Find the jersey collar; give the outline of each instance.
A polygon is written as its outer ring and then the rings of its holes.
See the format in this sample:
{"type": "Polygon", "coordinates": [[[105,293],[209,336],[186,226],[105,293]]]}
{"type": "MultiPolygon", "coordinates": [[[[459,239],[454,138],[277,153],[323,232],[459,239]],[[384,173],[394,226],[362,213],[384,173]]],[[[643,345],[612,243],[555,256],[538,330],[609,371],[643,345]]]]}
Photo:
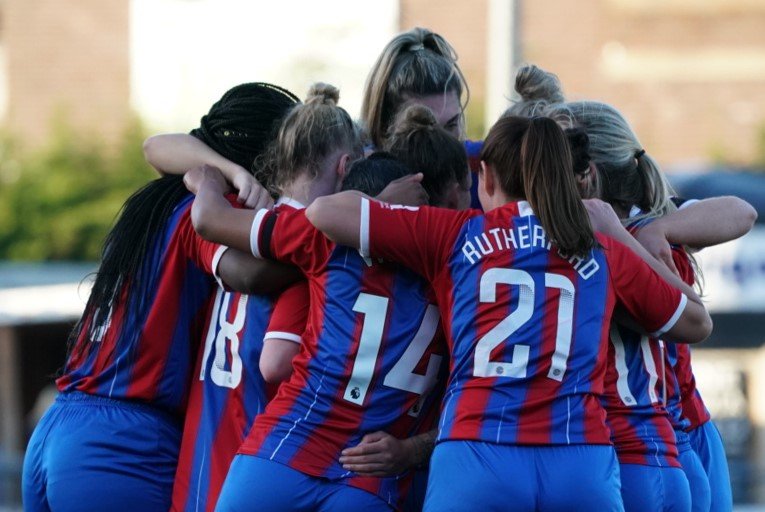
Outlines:
{"type": "Polygon", "coordinates": [[[285,196],[281,196],[274,205],[277,206],[286,205],[296,209],[304,209],[307,207],[295,199],[285,196]]]}

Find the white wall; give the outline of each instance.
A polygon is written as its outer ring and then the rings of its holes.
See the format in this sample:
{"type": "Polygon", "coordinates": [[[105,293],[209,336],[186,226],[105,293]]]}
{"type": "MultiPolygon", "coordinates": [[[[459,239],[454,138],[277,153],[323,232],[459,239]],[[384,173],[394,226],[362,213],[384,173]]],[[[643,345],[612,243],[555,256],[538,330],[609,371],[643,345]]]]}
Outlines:
{"type": "Polygon", "coordinates": [[[199,119],[228,88],[243,82],[266,81],[287,87],[302,98],[311,82],[320,81],[332,83],[341,89],[341,103],[355,118],[359,112],[362,88],[368,71],[382,48],[397,30],[398,4],[396,0],[355,1],[351,0],[327,0],[320,2],[297,0],[266,2],[247,0],[131,0],[131,104],[151,129],[185,131],[197,126],[199,119]]]}

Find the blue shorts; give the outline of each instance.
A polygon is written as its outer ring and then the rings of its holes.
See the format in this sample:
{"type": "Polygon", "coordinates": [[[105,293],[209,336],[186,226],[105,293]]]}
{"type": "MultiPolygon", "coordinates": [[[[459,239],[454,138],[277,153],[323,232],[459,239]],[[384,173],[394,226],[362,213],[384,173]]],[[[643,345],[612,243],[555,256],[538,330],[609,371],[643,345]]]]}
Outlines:
{"type": "Polygon", "coordinates": [[[691,512],[691,494],[688,481],[682,469],[675,467],[662,467],[633,464],[620,464],[621,480],[621,492],[626,512],[641,512],[645,511],[666,512],[691,512]]]}
{"type": "Polygon", "coordinates": [[[32,435],[25,456],[22,479],[22,498],[25,511],[164,511],[169,509],[181,435],[180,425],[171,415],[150,406],[74,392],[61,394],[39,422],[32,435]]]}
{"type": "Polygon", "coordinates": [[[345,484],[307,475],[280,463],[254,456],[239,454],[234,458],[222,488],[215,511],[297,512],[321,511],[332,512],[353,512],[361,510],[372,512],[389,512],[393,509],[378,496],[345,484]]]}
{"type": "Polygon", "coordinates": [[[718,430],[711,420],[688,433],[691,447],[698,456],[707,475],[711,493],[711,512],[730,512],[733,506],[729,470],[723,443],[718,430]]]}
{"type": "Polygon", "coordinates": [[[619,467],[613,447],[602,445],[536,446],[504,445],[473,441],[447,441],[437,444],[430,462],[430,472],[424,510],[428,512],[457,511],[463,512],[498,510],[509,511],[624,511],[620,491],[619,467]]]}
{"type": "Polygon", "coordinates": [[[709,512],[711,504],[711,495],[709,481],[700,459],[691,446],[688,436],[685,432],[680,432],[676,431],[677,445],[679,454],[678,459],[682,466],[689,484],[691,496],[691,508],[692,512],[709,512]]]}

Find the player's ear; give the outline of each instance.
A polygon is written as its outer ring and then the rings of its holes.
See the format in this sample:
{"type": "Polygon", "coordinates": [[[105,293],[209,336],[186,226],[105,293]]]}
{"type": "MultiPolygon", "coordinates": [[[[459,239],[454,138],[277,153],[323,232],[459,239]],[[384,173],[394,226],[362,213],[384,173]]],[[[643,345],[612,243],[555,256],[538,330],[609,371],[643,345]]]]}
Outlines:
{"type": "Polygon", "coordinates": [[[350,154],[344,153],[337,162],[336,169],[335,168],[336,176],[336,192],[341,190],[342,183],[347,173],[350,166],[350,154]]]}
{"type": "Polygon", "coordinates": [[[496,187],[496,178],[493,167],[481,160],[480,164],[479,183],[479,187],[483,187],[483,191],[488,197],[492,197],[494,195],[496,187]]]}
{"type": "Polygon", "coordinates": [[[338,162],[337,168],[338,178],[341,182],[347,173],[350,163],[350,155],[346,153],[347,154],[343,154],[338,162]]]}

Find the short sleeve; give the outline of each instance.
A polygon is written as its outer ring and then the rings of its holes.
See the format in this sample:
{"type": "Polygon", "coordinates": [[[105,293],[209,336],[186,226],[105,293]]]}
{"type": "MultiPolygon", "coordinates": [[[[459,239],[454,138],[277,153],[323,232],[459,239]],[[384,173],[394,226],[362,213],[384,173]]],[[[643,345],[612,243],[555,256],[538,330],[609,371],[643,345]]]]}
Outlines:
{"type": "Polygon", "coordinates": [[[307,220],[304,209],[287,208],[280,211],[262,209],[257,212],[252,224],[250,238],[251,251],[254,256],[265,259],[270,259],[294,265],[307,274],[317,273],[326,263],[334,244],[330,241],[307,220]]]}
{"type": "Polygon", "coordinates": [[[687,297],[677,289],[670,285],[645,262],[628,248],[615,240],[598,236],[604,245],[612,284],[617,299],[645,330],[658,338],[673,327],[682,314],[687,303],[687,297]]]}
{"type": "Polygon", "coordinates": [[[377,257],[400,263],[432,280],[445,265],[453,248],[457,236],[464,223],[471,217],[480,213],[473,211],[460,212],[441,208],[392,205],[363,198],[361,208],[360,237],[360,253],[365,257],[377,257]]]}
{"type": "Polygon", "coordinates": [[[307,281],[303,280],[292,285],[281,293],[277,299],[265,334],[264,339],[272,339],[276,338],[298,343],[302,343],[302,336],[306,327],[309,308],[309,291],[307,281]]]}
{"type": "Polygon", "coordinates": [[[225,249],[221,245],[207,241],[197,234],[193,227],[190,214],[191,208],[190,203],[183,213],[176,228],[176,234],[183,249],[188,259],[201,269],[212,276],[216,273],[217,265],[225,249]]]}

